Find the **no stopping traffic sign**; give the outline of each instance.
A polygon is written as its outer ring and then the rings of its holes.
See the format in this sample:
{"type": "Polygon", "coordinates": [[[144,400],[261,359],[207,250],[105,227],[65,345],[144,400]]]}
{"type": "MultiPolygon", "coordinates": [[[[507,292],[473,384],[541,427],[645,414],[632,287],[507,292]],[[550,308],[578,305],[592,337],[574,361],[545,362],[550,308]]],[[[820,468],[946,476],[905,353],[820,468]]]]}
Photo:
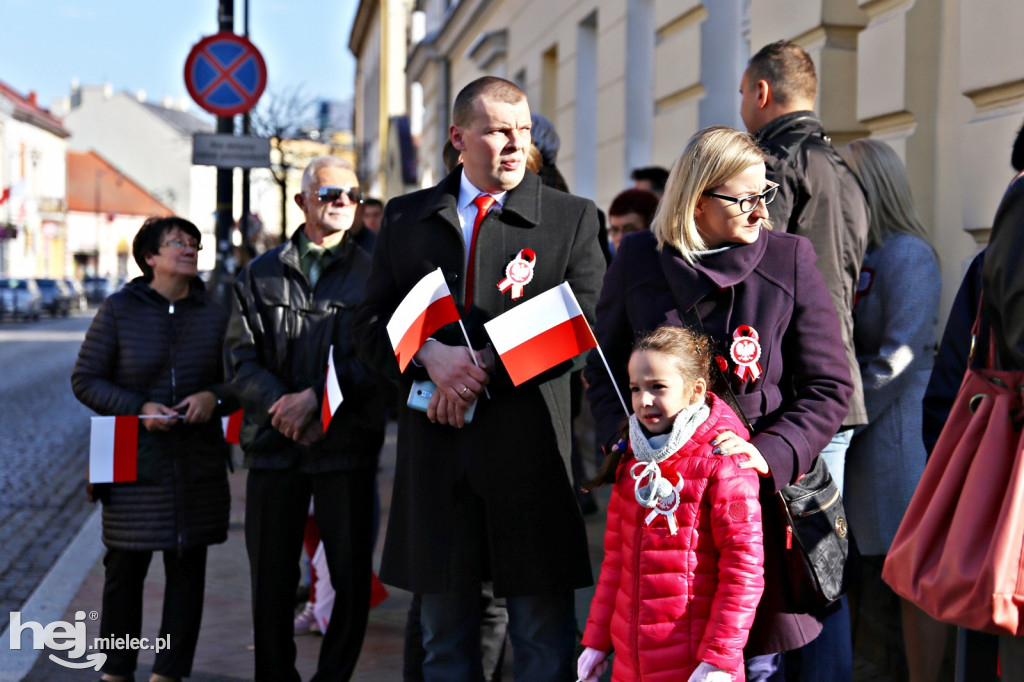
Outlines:
{"type": "Polygon", "coordinates": [[[265,88],[267,75],[266,66],[262,56],[253,44],[244,37],[228,32],[222,32],[204,38],[192,48],[186,60],[184,74],[187,89],[198,105],[207,111],[218,116],[228,117],[248,111],[255,105],[265,88]]]}

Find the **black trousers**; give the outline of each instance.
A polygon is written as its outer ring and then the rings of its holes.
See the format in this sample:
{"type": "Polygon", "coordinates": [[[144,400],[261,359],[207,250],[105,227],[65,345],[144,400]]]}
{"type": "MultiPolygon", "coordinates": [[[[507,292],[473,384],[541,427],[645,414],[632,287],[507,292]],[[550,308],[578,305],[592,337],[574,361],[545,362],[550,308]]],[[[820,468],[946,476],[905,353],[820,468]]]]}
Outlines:
{"type": "Polygon", "coordinates": [[[245,536],[250,565],[255,646],[255,679],[276,682],[298,682],[300,678],[295,667],[296,650],[293,631],[295,592],[299,579],[298,558],[302,549],[303,535],[311,494],[315,501],[315,512],[336,597],[327,630],[322,640],[317,672],[313,680],[347,681],[353,674],[364,638],[369,608],[372,561],[373,470],[306,474],[293,470],[270,470],[250,469],[247,478],[245,536]]]}
{"type": "MultiPolygon", "coordinates": [[[[206,545],[185,550],[180,554],[176,551],[163,551],[166,580],[160,634],[161,639],[169,637],[169,647],[156,653],[152,672],[169,677],[186,677],[190,675],[202,617],[207,553],[206,545]]],[[[153,552],[108,549],[104,558],[105,573],[100,630],[100,637],[139,637],[141,633],[144,583],[152,557],[153,552]]],[[[103,651],[108,655],[102,672],[119,676],[131,676],[136,669],[138,650],[109,648],[103,651]]],[[[151,640],[149,647],[156,646],[151,640]]]]}

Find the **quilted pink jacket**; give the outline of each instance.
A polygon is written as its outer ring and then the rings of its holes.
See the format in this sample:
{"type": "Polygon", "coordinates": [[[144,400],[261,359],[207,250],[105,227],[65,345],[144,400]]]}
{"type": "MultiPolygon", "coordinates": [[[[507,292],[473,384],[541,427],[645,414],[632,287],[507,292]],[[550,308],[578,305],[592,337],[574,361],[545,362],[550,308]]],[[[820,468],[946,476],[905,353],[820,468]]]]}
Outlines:
{"type": "Polygon", "coordinates": [[[764,585],[761,515],[756,471],[739,468],[737,458],[712,454],[711,440],[726,429],[744,437],[748,434],[733,411],[719,397],[712,395],[711,414],[684,447],[661,463],[662,474],[674,484],[681,473],[684,481],[675,513],[679,531],[672,536],[665,516],[659,515],[649,526],[644,522],[650,511],[636,502],[630,468],[636,461],[631,455],[619,467],[610,502],[604,541],[605,554],[582,642],[586,646],[615,653],[612,681],[684,682],[702,660],[727,670],[743,681],[743,650],[764,585]]]}

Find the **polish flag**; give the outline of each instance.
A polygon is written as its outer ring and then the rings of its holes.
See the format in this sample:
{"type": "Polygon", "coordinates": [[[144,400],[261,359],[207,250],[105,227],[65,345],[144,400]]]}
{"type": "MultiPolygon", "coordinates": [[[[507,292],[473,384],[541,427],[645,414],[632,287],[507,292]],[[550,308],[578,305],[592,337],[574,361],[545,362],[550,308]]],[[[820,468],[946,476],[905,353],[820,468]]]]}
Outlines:
{"type": "Polygon", "coordinates": [[[556,365],[598,346],[597,341],[568,283],[563,283],[521,304],[484,324],[493,344],[515,385],[519,385],[556,365]]]}
{"type": "Polygon", "coordinates": [[[333,344],[329,351],[328,365],[327,369],[321,419],[324,432],[326,433],[330,422],[334,414],[342,402],[343,398],[334,362],[333,349],[333,344]]]}
{"type": "Polygon", "coordinates": [[[133,482],[137,480],[138,433],[139,417],[135,415],[128,416],[91,417],[89,483],[133,482]]]}
{"type": "Polygon", "coordinates": [[[401,371],[405,370],[409,363],[425,341],[440,328],[448,324],[459,320],[459,313],[440,268],[422,278],[409,292],[396,309],[386,327],[401,371]]]}
{"type": "Polygon", "coordinates": [[[230,444],[240,444],[240,431],[242,426],[243,416],[243,410],[239,409],[229,415],[221,418],[225,440],[230,444]]]}

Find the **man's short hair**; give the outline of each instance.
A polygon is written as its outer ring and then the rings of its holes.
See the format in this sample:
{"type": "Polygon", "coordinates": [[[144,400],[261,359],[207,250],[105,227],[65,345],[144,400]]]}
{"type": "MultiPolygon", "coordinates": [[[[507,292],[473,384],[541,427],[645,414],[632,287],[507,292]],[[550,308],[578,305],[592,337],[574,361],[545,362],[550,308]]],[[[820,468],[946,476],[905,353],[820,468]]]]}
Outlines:
{"type": "Polygon", "coordinates": [[[356,170],[352,163],[347,160],[340,157],[327,155],[323,155],[314,158],[307,166],[304,171],[301,180],[301,192],[306,195],[311,189],[316,180],[316,173],[323,168],[342,168],[350,171],[355,174],[356,170]]]}
{"type": "Polygon", "coordinates": [[[817,78],[814,63],[805,50],[790,41],[782,40],[763,46],[750,60],[747,68],[748,84],[763,80],[770,85],[773,98],[782,106],[789,105],[793,99],[804,99],[814,102],[817,92],[817,78]]]}
{"type": "Polygon", "coordinates": [[[611,203],[608,212],[608,216],[620,216],[636,212],[643,220],[646,227],[650,227],[659,204],[659,198],[656,194],[640,189],[627,189],[616,196],[611,203]]]}
{"type": "Polygon", "coordinates": [[[373,197],[365,197],[364,195],[362,202],[363,208],[372,207],[377,207],[383,209],[384,205],[380,199],[373,197]]]}
{"type": "Polygon", "coordinates": [[[634,169],[631,174],[631,178],[635,181],[646,181],[650,183],[653,190],[659,194],[663,194],[669,174],[668,170],[659,166],[648,166],[634,169]]]}
{"type": "Polygon", "coordinates": [[[514,83],[505,79],[493,76],[484,76],[473,81],[464,87],[455,98],[452,115],[452,122],[456,125],[462,127],[470,125],[473,119],[475,102],[481,95],[486,95],[491,99],[504,104],[516,104],[526,99],[525,93],[514,83]]]}

